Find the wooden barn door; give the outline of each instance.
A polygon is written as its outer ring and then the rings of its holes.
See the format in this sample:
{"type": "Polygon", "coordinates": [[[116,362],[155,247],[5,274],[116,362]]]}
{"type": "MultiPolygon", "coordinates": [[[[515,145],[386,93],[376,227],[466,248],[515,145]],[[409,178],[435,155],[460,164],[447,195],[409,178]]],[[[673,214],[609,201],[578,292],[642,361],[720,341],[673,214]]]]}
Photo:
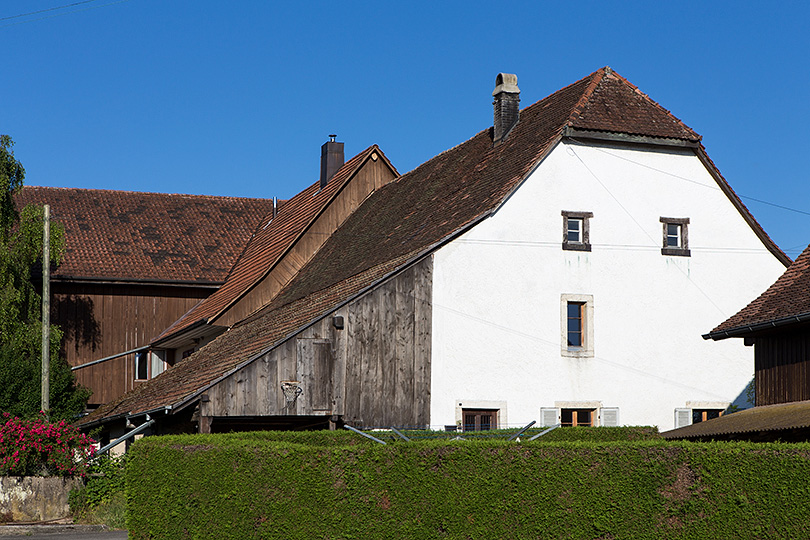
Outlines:
{"type": "Polygon", "coordinates": [[[325,339],[298,338],[297,343],[297,370],[303,391],[302,400],[305,409],[299,413],[308,414],[332,414],[332,394],[334,363],[333,349],[331,340],[325,339]]]}

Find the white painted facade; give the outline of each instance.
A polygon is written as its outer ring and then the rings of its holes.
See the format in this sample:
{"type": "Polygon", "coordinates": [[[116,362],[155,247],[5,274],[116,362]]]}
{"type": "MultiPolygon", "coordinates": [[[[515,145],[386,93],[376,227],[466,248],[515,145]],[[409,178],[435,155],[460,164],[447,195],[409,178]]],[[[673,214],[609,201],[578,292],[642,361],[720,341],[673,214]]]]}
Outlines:
{"type": "Polygon", "coordinates": [[[559,408],[611,408],[620,425],[656,425],[661,431],[675,428],[676,410],[695,407],[723,408],[743,393],[753,374],[753,348],[744,346],[741,340],[705,341],[701,336],[739,310],[781,275],[785,267],[767,250],[691,149],[668,149],[561,142],[494,215],[434,253],[431,409],[431,426],[458,424],[462,409],[497,409],[499,426],[523,425],[559,408]],[[565,294],[591,298],[585,317],[593,335],[585,337],[593,352],[566,354],[565,294]],[[563,211],[589,212],[591,252],[563,250],[563,211]],[[691,257],[662,255],[663,227],[660,217],[688,218],[688,246],[691,257]]]}

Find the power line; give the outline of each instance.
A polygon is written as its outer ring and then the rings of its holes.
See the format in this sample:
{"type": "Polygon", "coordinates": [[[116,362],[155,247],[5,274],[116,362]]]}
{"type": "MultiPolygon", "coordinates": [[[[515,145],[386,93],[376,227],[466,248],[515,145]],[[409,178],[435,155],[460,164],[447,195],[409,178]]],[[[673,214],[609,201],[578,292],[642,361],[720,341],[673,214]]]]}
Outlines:
{"type": "MultiPolygon", "coordinates": [[[[591,147],[600,152],[621,160],[629,162],[641,167],[649,169],[659,173],[663,174],[707,188],[722,191],[718,186],[705,184],[701,182],[675,174],[669,171],[663,170],[657,168],[614,153],[601,148],[591,147]]],[[[737,193],[738,197],[777,208],[805,215],[810,216],[810,212],[767,201],[757,198],[737,193]]]]}
{"type": "Polygon", "coordinates": [[[84,0],[82,1],[76,2],[69,4],[64,5],[35,11],[11,16],[5,17],[0,18],[0,21],[15,19],[37,14],[64,9],[93,2],[100,1],[98,0],[84,0]]]}
{"type": "MultiPolygon", "coordinates": [[[[0,25],[0,29],[22,24],[44,20],[61,16],[105,7],[130,1],[131,0],[115,0],[100,5],[96,5],[64,12],[56,13],[35,18],[17,21],[2,25],[0,25]]],[[[0,21],[15,19],[38,14],[75,7],[85,4],[99,1],[101,0],[83,0],[74,3],[23,14],[16,15],[2,18],[0,21]]]]}

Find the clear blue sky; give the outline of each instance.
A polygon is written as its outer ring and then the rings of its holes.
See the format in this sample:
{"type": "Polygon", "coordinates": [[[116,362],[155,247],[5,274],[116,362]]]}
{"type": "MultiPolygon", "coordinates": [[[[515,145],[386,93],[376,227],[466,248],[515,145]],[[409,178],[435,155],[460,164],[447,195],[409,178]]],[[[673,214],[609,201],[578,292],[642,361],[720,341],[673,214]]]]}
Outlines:
{"type": "MultiPolygon", "coordinates": [[[[5,0],[0,3],[0,39],[4,45],[0,91],[0,132],[14,137],[16,157],[25,164],[28,185],[287,198],[318,179],[320,146],[332,132],[346,144],[347,157],[376,142],[403,173],[492,124],[491,92],[497,72],[518,73],[523,107],[608,64],[699,133],[716,164],[737,193],[810,213],[810,175],[805,164],[810,153],[810,30],[810,3],[698,2],[345,2],[292,2],[183,0],[5,0]]],[[[793,257],[810,242],[810,216],[743,199],[769,234],[793,257]]]]}

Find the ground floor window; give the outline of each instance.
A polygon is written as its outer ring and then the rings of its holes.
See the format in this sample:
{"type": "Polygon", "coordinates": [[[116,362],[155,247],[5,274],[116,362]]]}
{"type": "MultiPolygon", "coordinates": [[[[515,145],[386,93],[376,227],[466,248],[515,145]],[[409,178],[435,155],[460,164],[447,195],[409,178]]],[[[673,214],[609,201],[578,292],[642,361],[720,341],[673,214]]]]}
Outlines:
{"type": "Polygon", "coordinates": [[[560,423],[562,427],[585,426],[594,426],[594,416],[595,409],[578,409],[562,408],[560,411],[560,423]]]}
{"type": "Polygon", "coordinates": [[[723,415],[725,408],[719,407],[706,407],[705,405],[696,407],[679,409],[675,409],[675,428],[683,427],[688,425],[707,421],[723,415]]]}
{"type": "Polygon", "coordinates": [[[493,429],[497,429],[497,409],[462,409],[463,431],[481,431],[493,429]]]}
{"type": "Polygon", "coordinates": [[[722,416],[724,410],[720,409],[692,409],[692,423],[698,423],[702,422],[722,416]]]}

